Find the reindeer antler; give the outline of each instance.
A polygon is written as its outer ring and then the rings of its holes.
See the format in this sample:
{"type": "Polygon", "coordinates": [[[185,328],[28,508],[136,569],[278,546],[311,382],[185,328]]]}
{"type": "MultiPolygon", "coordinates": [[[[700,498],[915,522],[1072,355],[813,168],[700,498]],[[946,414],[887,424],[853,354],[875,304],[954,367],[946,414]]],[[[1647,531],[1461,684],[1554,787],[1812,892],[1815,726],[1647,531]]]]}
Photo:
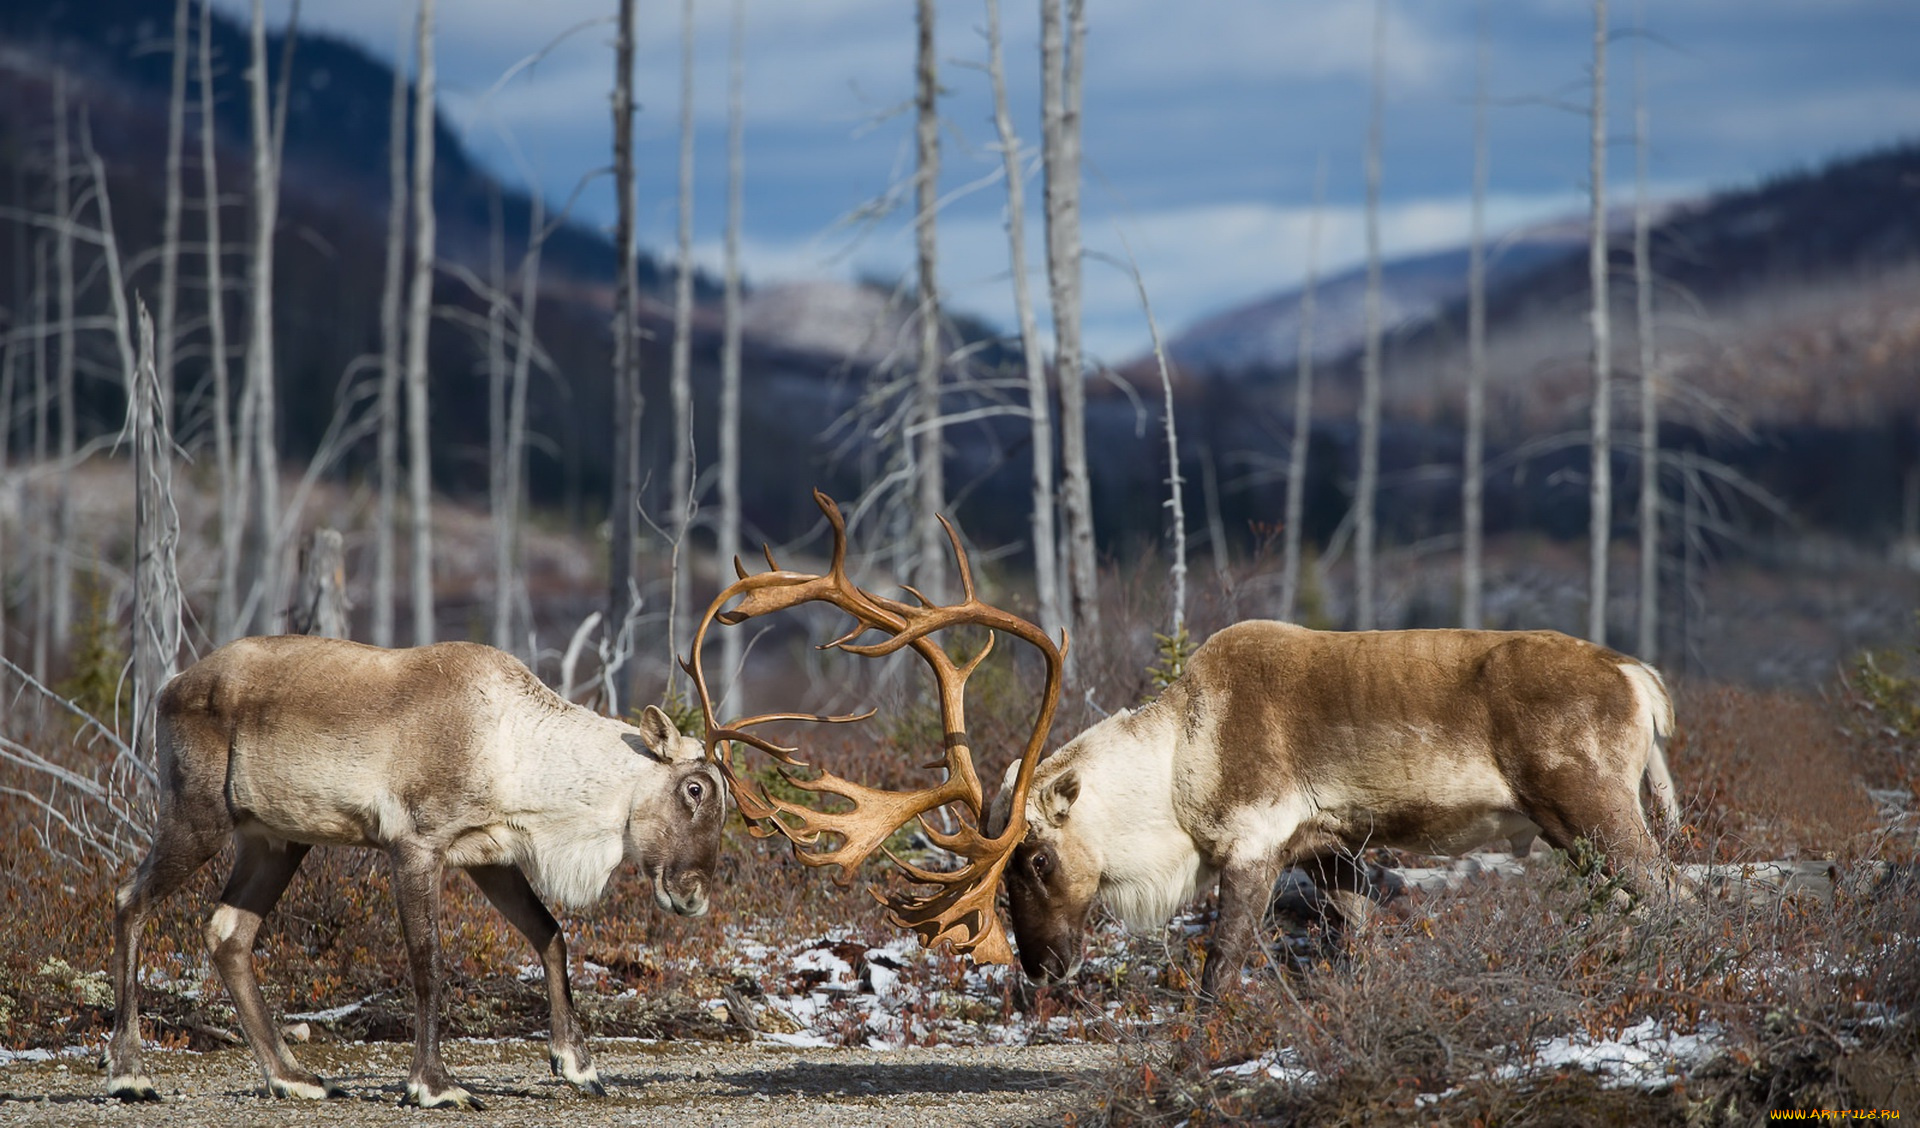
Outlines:
{"type": "Polygon", "coordinates": [[[1038,626],[979,600],[967,556],[951,523],[941,518],[956,557],[963,598],[950,606],[936,604],[909,586],[905,590],[918,604],[875,596],[854,584],[845,573],[846,525],[834,501],[816,489],[813,496],[832,529],[834,541],[828,572],[817,575],[781,570],[767,550],[768,571],[752,575],[735,559],[736,581],[714,598],[695,633],[690,660],[684,660],[705,718],[707,754],[727,773],[736,800],[758,836],[782,835],[791,841],[796,859],[809,866],[838,866],[843,883],[895,831],[917,817],[930,840],[965,859],[959,870],[929,871],[888,855],[912,881],[938,887],[929,893],[876,894],[892,924],[913,930],[929,948],[943,942],[981,962],[1008,963],[1012,954],[994,906],[1004,866],[1025,834],[1025,798],[1060,697],[1065,634],[1058,646],[1038,626]],[[785,764],[802,766],[794,750],[747,731],[773,721],[855,722],[874,715],[764,714],[720,724],[700,664],[707,629],[715,619],[729,626],[808,602],[826,602],[855,620],[849,631],[819,647],[867,657],[882,657],[910,647],[929,664],[936,680],[944,726],[944,756],[945,780],[936,786],[905,792],[874,788],[825,772],[813,780],[789,777],[797,787],[850,800],[849,811],[826,812],[767,795],[749,781],[739,778],[719,750],[723,742],[736,741],[759,749],[785,764]],[[979,653],[959,666],[930,637],[939,630],[968,623],[1024,640],[1039,649],[1046,663],[1046,683],[1032,732],[1022,753],[1011,796],[1011,818],[996,837],[985,835],[986,809],[965,726],[964,684],[992,650],[993,633],[979,653]],[[937,830],[924,818],[930,811],[957,803],[967,816],[951,835],[937,830]],[[853,641],[871,629],[888,636],[870,645],[853,641]],[[838,846],[822,845],[822,834],[835,836],[838,846]]]}

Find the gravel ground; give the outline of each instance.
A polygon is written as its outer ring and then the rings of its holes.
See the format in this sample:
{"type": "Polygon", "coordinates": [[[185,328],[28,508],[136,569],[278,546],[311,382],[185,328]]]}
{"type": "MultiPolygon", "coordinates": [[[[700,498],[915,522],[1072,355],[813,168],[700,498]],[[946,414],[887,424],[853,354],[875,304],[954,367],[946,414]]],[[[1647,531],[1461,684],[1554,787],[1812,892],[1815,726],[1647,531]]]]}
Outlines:
{"type": "Polygon", "coordinates": [[[143,1062],[165,1097],[160,1104],[125,1105],[104,1096],[103,1076],[91,1062],[77,1058],[0,1064],[0,1125],[205,1125],[214,1128],[295,1125],[364,1126],[464,1123],[517,1126],[582,1125],[750,1125],[828,1128],[859,1125],[968,1126],[1056,1122],[1082,1099],[1117,1052],[1108,1046],[950,1047],[888,1051],[798,1048],[767,1044],[599,1040],[594,1043],[596,1065],[611,1095],[599,1100],[582,1097],[548,1073],[544,1041],[452,1042],[444,1047],[450,1068],[487,1106],[478,1114],[398,1107],[411,1046],[389,1043],[298,1047],[296,1052],[311,1068],[349,1088],[350,1098],[323,1102],[275,1101],[264,1096],[258,1071],[247,1051],[147,1051],[143,1062]]]}

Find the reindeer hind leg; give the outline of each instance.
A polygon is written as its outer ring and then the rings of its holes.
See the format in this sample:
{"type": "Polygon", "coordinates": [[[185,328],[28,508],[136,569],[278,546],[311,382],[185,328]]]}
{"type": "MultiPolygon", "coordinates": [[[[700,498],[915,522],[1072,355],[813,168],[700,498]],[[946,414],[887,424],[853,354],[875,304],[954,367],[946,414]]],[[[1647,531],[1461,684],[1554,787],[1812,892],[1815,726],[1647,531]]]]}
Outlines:
{"type": "Polygon", "coordinates": [[[234,869],[205,930],[214,964],[228,992],[244,1034],[262,1070],[269,1095],[285,1098],[320,1099],[346,1094],[299,1063],[288,1048],[263,997],[253,961],[252,946],[265,914],[274,907],[310,849],[304,844],[237,834],[234,869]]]}
{"type": "Polygon", "coordinates": [[[129,879],[117,890],[111,975],[115,994],[115,1014],[107,1050],[108,1093],[125,1101],[157,1101],[161,1097],[141,1067],[139,1028],[139,947],[146,918],[156,906],[179,889],[219,851],[231,829],[210,820],[193,820],[177,810],[168,810],[159,818],[150,850],[129,879]]]}

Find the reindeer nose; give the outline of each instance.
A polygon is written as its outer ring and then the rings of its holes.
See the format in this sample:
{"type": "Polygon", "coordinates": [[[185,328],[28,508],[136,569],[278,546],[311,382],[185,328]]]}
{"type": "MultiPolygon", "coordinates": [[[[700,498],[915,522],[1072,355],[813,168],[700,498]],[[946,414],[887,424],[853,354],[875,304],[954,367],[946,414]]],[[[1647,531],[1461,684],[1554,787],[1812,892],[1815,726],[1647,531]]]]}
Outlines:
{"type": "Polygon", "coordinates": [[[698,875],[689,874],[680,882],[672,897],[672,908],[677,914],[696,917],[705,915],[709,909],[709,900],[704,879],[698,875]]]}

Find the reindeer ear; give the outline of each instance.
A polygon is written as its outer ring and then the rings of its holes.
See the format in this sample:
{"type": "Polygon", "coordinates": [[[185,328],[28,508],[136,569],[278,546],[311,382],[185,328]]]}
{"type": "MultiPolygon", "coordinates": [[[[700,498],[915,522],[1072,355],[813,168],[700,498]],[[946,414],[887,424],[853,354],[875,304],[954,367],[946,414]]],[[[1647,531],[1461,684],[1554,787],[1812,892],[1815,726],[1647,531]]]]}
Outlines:
{"type": "Polygon", "coordinates": [[[681,735],[670,717],[657,706],[649,705],[643,711],[637,725],[643,741],[649,750],[662,760],[672,761],[681,735]]]}
{"type": "Polygon", "coordinates": [[[1057,827],[1065,821],[1072,805],[1078,799],[1079,783],[1076,773],[1069,772],[1046,784],[1039,797],[1040,812],[1050,825],[1057,827]]]}

